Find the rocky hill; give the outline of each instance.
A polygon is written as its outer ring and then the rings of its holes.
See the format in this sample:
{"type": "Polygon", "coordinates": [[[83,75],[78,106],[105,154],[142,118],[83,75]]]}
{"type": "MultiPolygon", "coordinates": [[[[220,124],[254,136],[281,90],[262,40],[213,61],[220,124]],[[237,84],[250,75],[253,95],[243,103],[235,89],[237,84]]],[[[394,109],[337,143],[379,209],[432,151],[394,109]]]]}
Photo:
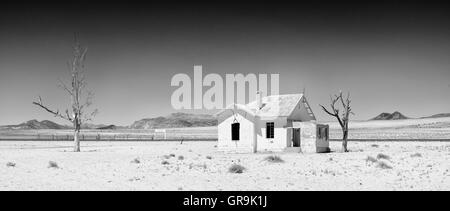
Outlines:
{"type": "Polygon", "coordinates": [[[103,130],[115,130],[119,128],[118,126],[114,125],[107,125],[109,126],[104,126],[96,128],[96,129],[103,130]]]}
{"type": "MultiPolygon", "coordinates": [[[[39,121],[34,119],[23,123],[15,125],[8,125],[0,126],[0,129],[13,129],[18,130],[37,129],[70,129],[74,128],[70,125],[61,125],[51,121],[47,120],[39,121]]],[[[113,129],[111,130],[125,128],[127,127],[124,127],[113,125],[95,124],[87,123],[82,125],[81,129],[113,129]]]]}
{"type": "Polygon", "coordinates": [[[441,114],[430,115],[432,116],[422,117],[423,118],[439,118],[446,117],[450,117],[450,113],[439,113],[441,114]]]}
{"type": "Polygon", "coordinates": [[[382,113],[374,118],[370,119],[373,120],[393,120],[410,119],[401,113],[397,111],[393,113],[382,113]]]}
{"type": "Polygon", "coordinates": [[[48,120],[44,120],[40,122],[39,121],[34,119],[35,120],[30,120],[26,122],[16,125],[9,125],[3,126],[0,128],[9,129],[66,129],[70,128],[69,126],[57,124],[57,123],[48,120]]]}
{"type": "Polygon", "coordinates": [[[169,128],[190,127],[198,127],[217,126],[217,120],[214,116],[205,114],[200,114],[178,113],[173,113],[164,117],[148,118],[137,121],[133,123],[130,127],[132,129],[142,129],[165,128],[169,128]]]}

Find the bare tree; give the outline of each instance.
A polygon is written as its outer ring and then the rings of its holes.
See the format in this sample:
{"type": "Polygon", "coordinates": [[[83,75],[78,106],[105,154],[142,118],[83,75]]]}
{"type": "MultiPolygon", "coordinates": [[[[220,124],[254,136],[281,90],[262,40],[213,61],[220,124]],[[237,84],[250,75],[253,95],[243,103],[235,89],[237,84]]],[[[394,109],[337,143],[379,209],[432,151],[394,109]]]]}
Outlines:
{"type": "Polygon", "coordinates": [[[322,105],[320,105],[325,112],[330,115],[335,117],[338,121],[341,127],[343,132],[342,145],[342,149],[344,152],[348,152],[347,145],[348,135],[348,131],[349,115],[351,114],[355,114],[351,111],[350,102],[350,94],[349,92],[345,100],[341,90],[339,94],[339,95],[330,96],[331,104],[331,112],[328,110],[322,105]],[[336,107],[336,103],[338,103],[338,101],[342,104],[343,109],[343,113],[340,117],[340,110],[336,107]]]}
{"type": "Polygon", "coordinates": [[[87,52],[87,48],[82,47],[75,37],[75,43],[73,47],[73,57],[71,61],[67,63],[68,68],[71,75],[71,79],[70,86],[68,86],[61,80],[59,80],[59,87],[69,94],[71,101],[71,108],[62,113],[58,110],[53,110],[44,104],[40,96],[38,102],[34,101],[33,104],[38,106],[55,116],[71,122],[74,128],[74,152],[80,152],[80,143],[79,136],[82,123],[89,121],[98,113],[97,108],[91,112],[86,111],[91,106],[93,94],[87,90],[85,94],[84,92],[86,88],[86,82],[84,73],[86,69],[84,63],[87,52]]]}

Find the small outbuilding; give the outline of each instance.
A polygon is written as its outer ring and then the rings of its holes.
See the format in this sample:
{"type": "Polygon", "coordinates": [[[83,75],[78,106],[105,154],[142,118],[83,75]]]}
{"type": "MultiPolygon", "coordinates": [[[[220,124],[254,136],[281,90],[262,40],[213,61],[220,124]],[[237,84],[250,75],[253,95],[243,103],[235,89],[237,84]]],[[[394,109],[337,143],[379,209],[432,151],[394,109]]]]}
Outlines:
{"type": "Polygon", "coordinates": [[[329,125],[316,124],[316,119],[304,95],[300,94],[277,95],[262,97],[260,92],[257,92],[257,100],[246,105],[238,104],[233,104],[224,109],[217,114],[218,120],[218,150],[225,152],[238,152],[242,153],[294,151],[295,152],[329,152],[329,125]]]}

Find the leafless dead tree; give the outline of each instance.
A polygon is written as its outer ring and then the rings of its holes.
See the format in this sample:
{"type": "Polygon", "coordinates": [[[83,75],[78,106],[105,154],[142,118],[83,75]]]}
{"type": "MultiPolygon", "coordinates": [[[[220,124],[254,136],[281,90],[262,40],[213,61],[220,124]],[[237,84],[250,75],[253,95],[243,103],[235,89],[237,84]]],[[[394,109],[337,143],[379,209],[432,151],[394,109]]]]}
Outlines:
{"type": "Polygon", "coordinates": [[[55,116],[71,122],[74,128],[74,152],[80,152],[80,143],[79,136],[82,123],[89,121],[98,113],[97,108],[91,112],[87,112],[92,103],[93,94],[87,90],[85,94],[84,92],[86,88],[86,81],[84,73],[86,68],[84,64],[87,52],[87,48],[82,47],[75,37],[75,43],[73,47],[73,57],[71,61],[67,63],[67,66],[71,75],[71,82],[69,87],[61,80],[59,80],[59,87],[69,94],[71,101],[71,109],[66,109],[64,113],[62,113],[58,110],[53,110],[44,104],[40,96],[39,97],[38,101],[34,101],[33,104],[38,106],[55,116]]]}
{"type": "Polygon", "coordinates": [[[341,90],[339,94],[339,95],[330,96],[331,103],[331,107],[332,111],[327,110],[323,105],[320,105],[325,112],[330,115],[335,117],[338,121],[341,127],[343,132],[343,136],[342,149],[344,152],[348,152],[347,145],[348,135],[348,131],[349,115],[351,114],[355,114],[351,111],[350,102],[350,94],[349,92],[345,100],[341,90]],[[340,111],[336,106],[336,102],[337,104],[339,100],[342,105],[343,109],[343,113],[340,117],[340,111]]]}

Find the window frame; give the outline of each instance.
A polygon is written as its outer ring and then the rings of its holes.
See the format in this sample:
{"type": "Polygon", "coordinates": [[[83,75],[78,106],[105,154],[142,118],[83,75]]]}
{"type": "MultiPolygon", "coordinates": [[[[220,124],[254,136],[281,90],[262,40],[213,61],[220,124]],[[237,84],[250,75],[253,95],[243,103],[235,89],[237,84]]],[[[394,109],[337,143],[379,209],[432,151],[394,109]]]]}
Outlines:
{"type": "Polygon", "coordinates": [[[232,123],[231,126],[231,140],[234,141],[240,141],[240,123],[232,123]],[[234,133],[236,132],[234,128],[235,128],[235,125],[237,125],[237,134],[234,133]]]}
{"type": "Polygon", "coordinates": [[[266,138],[269,139],[274,139],[274,133],[275,129],[274,131],[275,126],[274,122],[266,122],[266,138]]]}

